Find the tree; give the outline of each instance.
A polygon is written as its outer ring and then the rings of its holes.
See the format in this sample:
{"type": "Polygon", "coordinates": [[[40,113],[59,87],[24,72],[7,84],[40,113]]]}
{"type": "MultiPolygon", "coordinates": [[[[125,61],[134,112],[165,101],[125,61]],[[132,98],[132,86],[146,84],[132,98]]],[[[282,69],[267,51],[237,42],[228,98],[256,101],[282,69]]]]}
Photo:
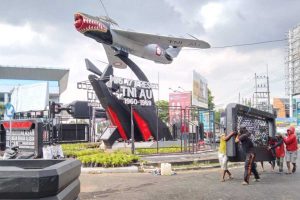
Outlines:
{"type": "Polygon", "coordinates": [[[214,95],[213,97],[210,89],[208,89],[208,109],[210,110],[214,110],[215,106],[214,101],[213,103],[214,99],[214,95]]]}
{"type": "Polygon", "coordinates": [[[165,100],[160,100],[156,102],[156,105],[159,110],[158,111],[158,115],[161,120],[165,123],[168,123],[169,121],[169,102],[165,100]]]}
{"type": "Polygon", "coordinates": [[[2,103],[0,103],[0,112],[5,110],[5,105],[2,103]]]}
{"type": "Polygon", "coordinates": [[[218,109],[220,110],[216,110],[215,113],[215,122],[216,122],[220,123],[221,115],[221,114],[225,112],[225,110],[223,109],[218,109]]]}
{"type": "Polygon", "coordinates": [[[0,104],[0,121],[1,119],[4,114],[5,109],[5,105],[1,103],[0,104]]]}

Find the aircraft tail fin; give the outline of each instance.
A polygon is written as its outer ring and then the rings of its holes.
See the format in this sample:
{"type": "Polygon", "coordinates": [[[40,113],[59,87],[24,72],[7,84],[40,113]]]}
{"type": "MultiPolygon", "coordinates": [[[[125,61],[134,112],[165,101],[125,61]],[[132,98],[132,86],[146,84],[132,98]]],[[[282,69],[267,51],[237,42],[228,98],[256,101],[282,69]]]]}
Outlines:
{"type": "Polygon", "coordinates": [[[170,47],[166,49],[167,54],[168,54],[173,58],[177,57],[179,54],[182,48],[180,47],[170,47]]]}
{"type": "Polygon", "coordinates": [[[85,61],[87,70],[98,75],[98,76],[102,76],[102,72],[88,59],[86,57],[85,61]]]}

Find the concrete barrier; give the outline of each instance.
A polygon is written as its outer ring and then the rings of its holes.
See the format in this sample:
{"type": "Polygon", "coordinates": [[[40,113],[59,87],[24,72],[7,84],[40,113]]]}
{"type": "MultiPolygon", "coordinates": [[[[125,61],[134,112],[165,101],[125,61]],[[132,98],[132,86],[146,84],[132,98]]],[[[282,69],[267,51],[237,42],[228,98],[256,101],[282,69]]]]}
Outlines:
{"type": "Polygon", "coordinates": [[[81,172],[81,163],[77,160],[2,160],[0,163],[0,199],[39,199],[50,200],[54,199],[67,200],[76,200],[80,192],[80,184],[78,179],[81,172]]]}

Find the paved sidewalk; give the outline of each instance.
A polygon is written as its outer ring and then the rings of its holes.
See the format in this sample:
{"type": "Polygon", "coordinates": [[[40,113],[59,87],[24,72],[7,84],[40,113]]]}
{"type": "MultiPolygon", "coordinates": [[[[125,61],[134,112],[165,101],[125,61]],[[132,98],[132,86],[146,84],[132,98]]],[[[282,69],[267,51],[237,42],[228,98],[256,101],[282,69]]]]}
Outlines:
{"type": "MultiPolygon", "coordinates": [[[[203,152],[195,154],[164,154],[147,156],[143,156],[141,157],[141,161],[147,161],[140,165],[124,167],[108,168],[97,167],[95,168],[82,168],[82,173],[85,174],[92,174],[115,173],[129,173],[148,172],[152,172],[150,171],[154,169],[153,167],[160,167],[161,162],[162,163],[171,163],[173,167],[174,166],[183,165],[187,165],[195,163],[209,163],[207,164],[218,162],[217,153],[217,151],[205,151],[207,152],[203,152]]],[[[203,166],[195,168],[191,168],[191,166],[190,166],[185,169],[184,166],[177,170],[186,170],[207,168],[210,166],[203,166]]]]}

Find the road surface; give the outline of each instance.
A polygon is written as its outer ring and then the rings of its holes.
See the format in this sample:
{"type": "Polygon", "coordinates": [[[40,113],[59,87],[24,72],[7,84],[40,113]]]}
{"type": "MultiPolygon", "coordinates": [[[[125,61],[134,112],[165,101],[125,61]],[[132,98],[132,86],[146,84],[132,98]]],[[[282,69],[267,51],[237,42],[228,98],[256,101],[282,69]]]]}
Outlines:
{"type": "MultiPolygon", "coordinates": [[[[158,200],[168,200],[172,199],[185,200],[193,199],[202,200],[227,200],[231,199],[252,200],[300,200],[300,168],[295,174],[289,175],[272,172],[268,163],[265,163],[265,172],[261,172],[260,164],[258,168],[261,174],[261,182],[253,182],[253,177],[251,177],[249,186],[245,186],[241,185],[243,178],[243,167],[238,167],[230,170],[234,176],[234,180],[226,180],[226,182],[220,182],[219,169],[215,169],[202,171],[197,171],[181,172],[173,176],[157,176],[150,174],[143,173],[127,174],[101,174],[95,175],[82,174],[80,178],[81,182],[81,189],[80,200],[94,200],[98,199],[111,200],[123,199],[128,200],[132,199],[137,200],[141,199],[158,200]]],[[[300,167],[300,162],[298,157],[298,166],[300,167]]]]}

